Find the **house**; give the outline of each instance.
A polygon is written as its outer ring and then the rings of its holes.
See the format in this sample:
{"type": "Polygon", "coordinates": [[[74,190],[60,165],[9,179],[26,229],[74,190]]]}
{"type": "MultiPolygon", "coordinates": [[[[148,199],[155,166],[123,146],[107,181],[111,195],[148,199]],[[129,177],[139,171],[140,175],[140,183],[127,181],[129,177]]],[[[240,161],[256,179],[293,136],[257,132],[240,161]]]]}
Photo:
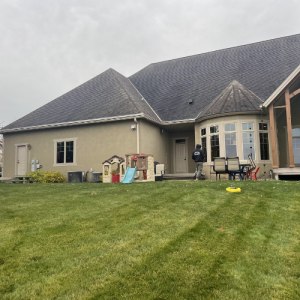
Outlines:
{"type": "Polygon", "coordinates": [[[114,70],[110,69],[18,120],[5,127],[0,131],[4,136],[4,176],[23,175],[30,170],[31,160],[38,160],[44,170],[58,170],[66,175],[68,171],[102,170],[102,161],[115,154],[124,157],[126,153],[152,153],[155,161],[165,164],[166,172],[170,174],[195,172],[195,165],[190,156],[196,144],[201,144],[206,154],[204,172],[208,178],[214,157],[239,156],[241,163],[247,163],[250,152],[260,171],[259,175],[268,177],[271,169],[276,176],[300,174],[300,34],[285,37],[151,64],[128,78],[114,70]]]}

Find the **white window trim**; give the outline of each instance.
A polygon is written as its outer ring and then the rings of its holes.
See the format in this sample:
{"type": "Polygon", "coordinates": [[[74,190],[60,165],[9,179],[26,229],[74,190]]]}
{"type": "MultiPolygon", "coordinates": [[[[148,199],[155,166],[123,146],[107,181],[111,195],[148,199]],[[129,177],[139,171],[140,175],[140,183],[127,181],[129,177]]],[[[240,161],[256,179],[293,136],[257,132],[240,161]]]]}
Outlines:
{"type": "Polygon", "coordinates": [[[75,138],[71,138],[55,139],[53,140],[54,144],[54,162],[53,167],[70,166],[77,166],[76,155],[76,145],[77,137],[75,138]],[[66,142],[69,142],[72,141],[74,142],[73,151],[73,163],[66,163],[66,142]],[[64,163],[57,163],[57,143],[60,142],[64,142],[65,147],[64,148],[64,163]]]}

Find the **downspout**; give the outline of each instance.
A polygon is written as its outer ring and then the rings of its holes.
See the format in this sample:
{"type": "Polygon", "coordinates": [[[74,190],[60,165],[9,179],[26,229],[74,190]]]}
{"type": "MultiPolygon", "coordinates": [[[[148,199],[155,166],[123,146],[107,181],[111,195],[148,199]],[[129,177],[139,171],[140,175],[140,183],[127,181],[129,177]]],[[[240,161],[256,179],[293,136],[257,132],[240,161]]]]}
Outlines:
{"type": "Polygon", "coordinates": [[[139,146],[139,124],[136,118],[134,118],[134,122],[136,123],[137,131],[137,151],[138,155],[140,153],[139,149],[140,151],[139,146]]]}

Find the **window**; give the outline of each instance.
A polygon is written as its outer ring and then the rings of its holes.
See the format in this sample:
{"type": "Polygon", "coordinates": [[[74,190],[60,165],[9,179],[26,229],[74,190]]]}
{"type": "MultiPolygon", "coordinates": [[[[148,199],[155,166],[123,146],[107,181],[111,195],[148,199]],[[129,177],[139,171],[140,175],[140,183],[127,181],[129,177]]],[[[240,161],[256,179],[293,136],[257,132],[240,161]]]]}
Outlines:
{"type": "Polygon", "coordinates": [[[201,139],[201,143],[202,149],[205,155],[205,157],[203,161],[203,162],[207,162],[207,140],[205,134],[206,136],[206,128],[202,128],[204,129],[201,129],[201,134],[202,138],[201,139]]]}
{"type": "Polygon", "coordinates": [[[225,130],[226,132],[231,131],[236,131],[236,127],[234,123],[232,124],[225,124],[225,130]]]}
{"type": "Polygon", "coordinates": [[[268,124],[266,123],[259,123],[259,130],[260,146],[260,150],[261,160],[269,160],[269,144],[268,131],[267,133],[268,128],[268,124]]]}
{"type": "Polygon", "coordinates": [[[211,159],[212,161],[214,157],[218,157],[220,156],[219,145],[219,135],[212,135],[210,140],[211,140],[211,159]]]}
{"type": "Polygon", "coordinates": [[[237,155],[236,138],[236,133],[228,133],[226,134],[225,135],[225,143],[226,153],[226,157],[236,157],[237,155]]]}
{"type": "Polygon", "coordinates": [[[212,135],[210,136],[211,154],[211,160],[212,162],[214,157],[219,157],[220,155],[219,137],[219,134],[214,134],[219,132],[219,127],[218,125],[216,126],[211,126],[210,129],[210,133],[214,135],[212,135]]]}
{"type": "Polygon", "coordinates": [[[62,165],[66,164],[67,165],[76,163],[75,158],[76,138],[74,139],[58,140],[54,140],[55,153],[54,164],[55,165],[62,165]]]}
{"type": "Polygon", "coordinates": [[[253,127],[254,129],[253,123],[243,123],[242,126],[242,130],[245,131],[253,130],[253,127]]]}
{"type": "Polygon", "coordinates": [[[259,123],[259,129],[260,131],[264,130],[268,130],[268,124],[266,123],[259,123]]]}
{"type": "Polygon", "coordinates": [[[300,128],[293,128],[292,131],[293,143],[294,159],[294,163],[298,165],[299,163],[300,165],[300,128]]]}
{"type": "Polygon", "coordinates": [[[232,124],[225,124],[225,132],[232,132],[230,133],[225,133],[225,143],[226,157],[236,157],[237,155],[236,131],[236,126],[233,122],[232,124]]]}
{"type": "Polygon", "coordinates": [[[252,154],[253,161],[255,158],[254,139],[254,133],[253,129],[254,129],[253,123],[243,123],[242,126],[242,130],[247,132],[243,132],[242,134],[243,138],[243,152],[244,160],[248,160],[249,153],[250,154],[252,154]]]}
{"type": "Polygon", "coordinates": [[[210,133],[213,134],[214,133],[218,133],[219,131],[219,126],[211,126],[210,129],[210,133]]]}
{"type": "Polygon", "coordinates": [[[269,150],[268,133],[262,132],[261,132],[259,133],[260,139],[260,146],[261,156],[261,160],[269,160],[269,150]]]}

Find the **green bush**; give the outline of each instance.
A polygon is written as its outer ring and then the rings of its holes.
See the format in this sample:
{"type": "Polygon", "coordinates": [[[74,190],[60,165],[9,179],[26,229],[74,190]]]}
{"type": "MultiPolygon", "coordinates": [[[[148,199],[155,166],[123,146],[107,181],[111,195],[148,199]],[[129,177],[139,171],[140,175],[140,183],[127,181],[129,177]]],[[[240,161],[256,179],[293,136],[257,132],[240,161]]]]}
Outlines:
{"type": "Polygon", "coordinates": [[[26,174],[26,176],[31,176],[32,178],[31,180],[35,181],[39,183],[62,183],[66,181],[66,178],[61,172],[57,171],[44,171],[44,172],[37,170],[38,171],[31,172],[26,174]]]}

